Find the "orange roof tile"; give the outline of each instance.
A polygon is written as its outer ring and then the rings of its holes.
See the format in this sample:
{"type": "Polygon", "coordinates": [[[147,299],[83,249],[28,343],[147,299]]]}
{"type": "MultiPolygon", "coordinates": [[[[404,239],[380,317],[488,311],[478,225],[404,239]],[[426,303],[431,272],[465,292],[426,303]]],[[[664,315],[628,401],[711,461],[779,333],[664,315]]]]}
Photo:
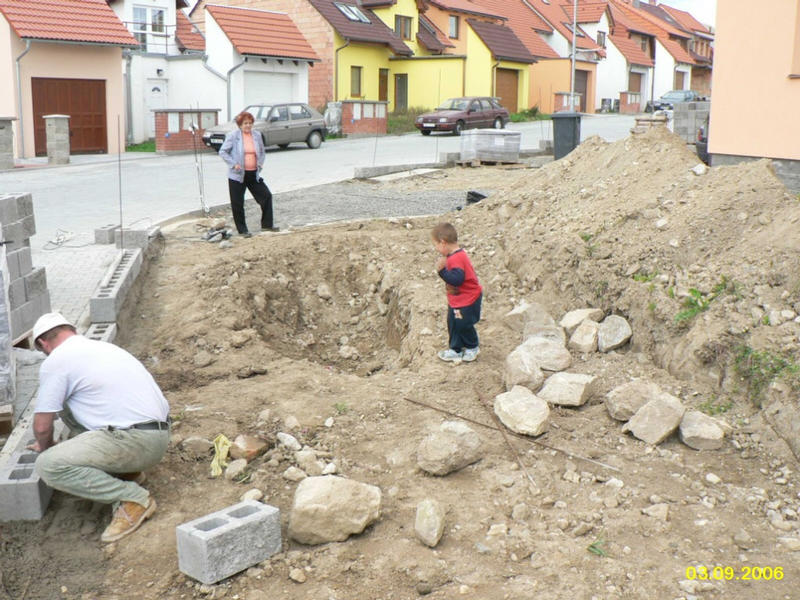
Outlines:
{"type": "Polygon", "coordinates": [[[462,12],[476,15],[500,18],[504,18],[502,15],[489,12],[478,3],[471,0],[429,0],[430,3],[444,10],[449,11],[462,12]]]}
{"type": "Polygon", "coordinates": [[[532,10],[520,0],[475,0],[478,4],[503,16],[507,19],[506,25],[511,28],[532,55],[538,58],[559,58],[558,54],[550,47],[538,33],[538,31],[552,33],[553,29],[532,10]]]}
{"type": "Polygon", "coordinates": [[[530,64],[537,61],[510,28],[506,26],[473,19],[467,19],[468,24],[489,49],[497,60],[506,60],[530,64]]]}
{"type": "MultiPolygon", "coordinates": [[[[607,8],[607,1],[600,2],[583,2],[578,5],[578,23],[598,23],[605,12],[607,8]]],[[[569,22],[573,22],[573,9],[574,5],[571,3],[562,5],[562,9],[565,13],[569,22]]]]}
{"type": "Polygon", "coordinates": [[[710,29],[704,25],[688,12],[674,8],[665,4],[660,4],[659,7],[669,14],[678,24],[688,31],[710,35],[711,33],[710,29]]]}
{"type": "Polygon", "coordinates": [[[308,60],[319,60],[318,56],[287,14],[261,10],[209,5],[205,7],[229,39],[238,53],[242,55],[251,55],[308,60]]]}
{"type": "Polygon", "coordinates": [[[623,34],[615,33],[607,36],[629,63],[642,66],[653,67],[655,63],[648,54],[642,50],[640,45],[636,42],[628,37],[627,33],[623,34]]]}
{"type": "Polygon", "coordinates": [[[139,44],[110,7],[105,0],[0,0],[0,11],[19,38],[65,41],[135,47],[139,44]]]}
{"type": "Polygon", "coordinates": [[[697,64],[697,61],[682,47],[680,43],[672,38],[677,37],[686,40],[691,38],[691,34],[675,28],[664,21],[654,16],[643,10],[639,10],[632,6],[625,3],[624,0],[608,0],[615,6],[621,10],[627,18],[634,22],[643,23],[650,29],[658,40],[677,62],[688,64],[697,64]]]}
{"type": "Polygon", "coordinates": [[[191,21],[187,17],[181,9],[176,10],[176,18],[177,22],[175,35],[177,44],[180,49],[201,51],[205,50],[205,38],[191,21]]]}
{"type": "MultiPolygon", "coordinates": [[[[571,40],[573,36],[572,31],[572,23],[567,17],[563,7],[564,5],[572,3],[572,0],[526,0],[526,2],[556,30],[567,40],[571,40]]],[[[581,49],[588,50],[593,50],[602,54],[603,48],[598,45],[594,39],[579,28],[576,40],[576,46],[581,49]]]]}

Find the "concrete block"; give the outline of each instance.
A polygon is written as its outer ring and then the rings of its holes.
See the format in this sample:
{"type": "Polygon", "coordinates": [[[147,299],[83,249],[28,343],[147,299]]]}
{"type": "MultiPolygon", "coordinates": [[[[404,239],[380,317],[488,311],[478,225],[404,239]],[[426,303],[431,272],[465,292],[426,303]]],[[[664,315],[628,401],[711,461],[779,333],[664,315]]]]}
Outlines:
{"type": "MultiPolygon", "coordinates": [[[[18,453],[22,453],[29,452],[26,447],[35,443],[35,437],[32,428],[32,417],[26,429],[18,440],[13,452],[18,453]]],[[[53,437],[56,442],[63,441],[69,438],[70,431],[60,418],[54,421],[53,426],[53,437]]],[[[22,426],[18,421],[17,426],[20,427],[22,426]]],[[[0,468],[1,469],[6,465],[2,465],[0,468]]]]}
{"type": "Polygon", "coordinates": [[[13,414],[14,416],[13,404],[4,404],[0,406],[0,435],[5,435],[11,433],[13,426],[13,414]]]}
{"type": "Polygon", "coordinates": [[[26,217],[34,215],[33,199],[30,193],[17,195],[15,198],[17,210],[18,219],[23,219],[26,217]]]}
{"type": "Polygon", "coordinates": [[[150,239],[155,236],[160,232],[160,228],[157,226],[149,229],[133,229],[123,228],[122,230],[116,229],[114,233],[116,246],[119,248],[136,248],[145,249],[149,244],[150,239]]]}
{"type": "Polygon", "coordinates": [[[9,311],[9,317],[12,341],[19,339],[23,336],[25,332],[23,320],[22,308],[21,307],[9,311]]]}
{"type": "Polygon", "coordinates": [[[21,249],[30,249],[30,238],[22,238],[14,240],[10,240],[3,238],[6,243],[6,251],[9,252],[17,251],[21,249]]]}
{"type": "Polygon", "coordinates": [[[24,234],[22,222],[19,220],[12,222],[2,222],[2,232],[3,240],[7,242],[13,242],[18,243],[31,236],[25,236],[24,234]]]}
{"type": "Polygon", "coordinates": [[[141,249],[125,250],[121,261],[109,268],[113,271],[105,277],[106,283],[100,286],[96,292],[90,299],[90,319],[93,323],[116,322],[118,313],[124,302],[127,292],[133,284],[140,270],[143,258],[141,249]]]}
{"type": "Polygon", "coordinates": [[[17,210],[17,206],[16,197],[11,195],[0,196],[0,223],[11,223],[19,220],[19,216],[17,210]]]}
{"type": "Polygon", "coordinates": [[[278,508],[255,501],[245,501],[178,526],[176,530],[179,571],[205,584],[213,584],[264,560],[281,550],[280,512],[278,508]]]}
{"type": "Polygon", "coordinates": [[[19,261],[17,252],[19,251],[13,252],[6,252],[6,262],[8,266],[8,276],[9,280],[19,279],[22,275],[20,271],[19,261]]]}
{"type": "Polygon", "coordinates": [[[109,343],[113,343],[117,332],[117,327],[116,323],[92,323],[87,331],[84,335],[88,338],[93,340],[106,342],[109,343]]]}
{"type": "Polygon", "coordinates": [[[8,289],[10,309],[14,309],[23,306],[28,300],[26,293],[25,282],[25,278],[19,278],[11,281],[8,289]]]}
{"type": "Polygon", "coordinates": [[[24,247],[13,252],[16,256],[17,263],[20,277],[22,277],[29,273],[33,268],[31,251],[30,247],[24,247]]]}
{"type": "Polygon", "coordinates": [[[30,451],[14,452],[0,471],[0,521],[40,520],[44,515],[52,495],[52,489],[47,486],[36,473],[34,466],[38,454],[30,451]]]}
{"type": "Polygon", "coordinates": [[[48,290],[45,267],[39,267],[32,270],[24,276],[25,291],[28,301],[42,294],[48,290]]]}
{"type": "Polygon", "coordinates": [[[22,228],[23,236],[26,238],[30,238],[34,236],[36,232],[35,218],[32,214],[24,217],[20,220],[22,228]]]}
{"type": "Polygon", "coordinates": [[[115,243],[116,230],[119,230],[119,225],[110,224],[94,230],[95,244],[110,244],[115,243]]]}

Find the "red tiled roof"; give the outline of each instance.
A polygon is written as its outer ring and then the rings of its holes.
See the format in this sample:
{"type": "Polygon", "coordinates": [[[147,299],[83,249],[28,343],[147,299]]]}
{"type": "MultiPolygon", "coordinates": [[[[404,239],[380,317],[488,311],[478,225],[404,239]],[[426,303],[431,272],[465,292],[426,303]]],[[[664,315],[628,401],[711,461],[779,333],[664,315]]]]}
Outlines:
{"type": "Polygon", "coordinates": [[[429,0],[430,4],[434,5],[446,11],[462,12],[481,16],[485,16],[499,18],[504,18],[501,14],[497,14],[487,11],[479,4],[470,0],[429,0]]]}
{"type": "Polygon", "coordinates": [[[448,39],[442,31],[433,23],[422,14],[419,14],[419,26],[416,40],[431,52],[441,52],[448,48],[454,47],[454,44],[450,43],[448,39]]]}
{"type": "MultiPolygon", "coordinates": [[[[413,55],[412,50],[379,18],[371,11],[364,7],[360,9],[370,22],[352,21],[339,10],[333,0],[308,0],[314,7],[331,25],[343,38],[354,41],[379,43],[388,45],[396,55],[413,55]]],[[[337,0],[336,3],[345,5],[358,7],[355,0],[337,0]]]]}
{"type": "Polygon", "coordinates": [[[537,58],[559,58],[559,56],[544,40],[537,32],[552,33],[553,29],[532,10],[520,0],[475,0],[481,5],[504,16],[507,20],[506,25],[511,28],[533,56],[537,58]]]}
{"type": "MultiPolygon", "coordinates": [[[[572,3],[572,0],[549,0],[545,2],[544,0],[526,0],[529,5],[545,20],[567,40],[572,40],[571,23],[566,16],[562,6],[568,3],[572,3]]],[[[576,39],[576,46],[581,49],[588,50],[593,50],[602,54],[603,50],[586,32],[582,31],[579,25],[578,33],[583,35],[578,35],[576,39]]]]}
{"type": "Polygon", "coordinates": [[[22,39],[36,39],[77,42],[135,47],[139,44],[110,7],[105,0],[0,0],[0,11],[16,34],[22,39]]]}
{"type": "Polygon", "coordinates": [[[691,34],[676,28],[646,11],[634,7],[625,3],[621,0],[610,0],[629,20],[636,22],[644,22],[644,26],[650,29],[658,40],[677,62],[688,64],[696,64],[696,60],[673,37],[678,37],[685,40],[691,38],[691,34]]]}
{"type": "Polygon", "coordinates": [[[689,13],[672,7],[662,3],[659,7],[669,14],[678,24],[686,30],[692,32],[696,32],[708,35],[712,35],[709,28],[701,23],[689,13]]]}
{"type": "Polygon", "coordinates": [[[612,2],[609,5],[614,23],[623,27],[627,30],[651,36],[657,36],[657,28],[635,13],[626,9],[627,5],[622,5],[612,2]]]}
{"type": "MultiPolygon", "coordinates": [[[[578,6],[578,23],[598,23],[605,12],[607,7],[607,1],[595,2],[580,3],[578,6]]],[[[571,3],[562,5],[562,9],[565,13],[569,22],[573,22],[573,9],[574,5],[571,3]]]]}
{"type": "Polygon", "coordinates": [[[652,67],[654,66],[654,62],[647,53],[643,51],[638,43],[628,37],[627,33],[613,33],[607,37],[620,52],[630,64],[652,67]]]}
{"type": "Polygon", "coordinates": [[[514,33],[512,29],[506,26],[473,19],[466,19],[470,26],[489,49],[497,60],[505,60],[530,64],[537,61],[521,41],[514,33]]]}
{"type": "Polygon", "coordinates": [[[222,6],[207,4],[206,9],[211,15],[229,39],[239,54],[310,60],[319,60],[318,56],[287,14],[261,10],[222,6]]]}
{"type": "Polygon", "coordinates": [[[181,9],[176,10],[176,29],[175,36],[178,47],[184,50],[188,50],[205,51],[205,38],[191,21],[187,17],[181,9]]]}

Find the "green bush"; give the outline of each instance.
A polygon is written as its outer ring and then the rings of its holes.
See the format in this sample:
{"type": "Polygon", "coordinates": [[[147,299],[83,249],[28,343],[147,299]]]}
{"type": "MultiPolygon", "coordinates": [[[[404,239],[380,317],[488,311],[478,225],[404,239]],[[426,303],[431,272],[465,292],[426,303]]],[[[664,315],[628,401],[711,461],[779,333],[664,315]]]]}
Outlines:
{"type": "Polygon", "coordinates": [[[155,140],[148,140],[141,143],[137,144],[126,145],[126,152],[156,152],[155,140]]]}
{"type": "Polygon", "coordinates": [[[416,118],[420,115],[431,110],[423,107],[409,107],[405,112],[395,111],[389,114],[387,120],[387,134],[398,134],[411,132],[416,130],[415,125],[416,118]]]}
{"type": "Polygon", "coordinates": [[[538,105],[509,115],[512,122],[522,122],[540,120],[547,120],[551,119],[551,115],[540,112],[538,105]]]}

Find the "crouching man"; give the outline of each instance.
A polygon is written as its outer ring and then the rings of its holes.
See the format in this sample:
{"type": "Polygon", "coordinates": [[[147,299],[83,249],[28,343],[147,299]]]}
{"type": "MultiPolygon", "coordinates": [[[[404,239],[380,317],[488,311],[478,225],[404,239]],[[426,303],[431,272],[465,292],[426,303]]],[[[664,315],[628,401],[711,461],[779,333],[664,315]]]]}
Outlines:
{"type": "Polygon", "coordinates": [[[155,466],[165,454],[170,437],[167,401],[151,375],[136,358],[120,347],[78,335],[74,326],[58,313],[48,313],[39,318],[33,332],[35,346],[47,355],[41,366],[33,427],[36,441],[30,448],[40,453],[35,464],[37,473],[52,488],[94,501],[113,505],[113,519],[100,538],[104,542],[113,542],[135,531],[156,509],[156,502],[140,484],[144,481],[141,472],[155,466]],[[58,413],[73,435],[69,440],[54,445],[53,424],[58,413]]]}

